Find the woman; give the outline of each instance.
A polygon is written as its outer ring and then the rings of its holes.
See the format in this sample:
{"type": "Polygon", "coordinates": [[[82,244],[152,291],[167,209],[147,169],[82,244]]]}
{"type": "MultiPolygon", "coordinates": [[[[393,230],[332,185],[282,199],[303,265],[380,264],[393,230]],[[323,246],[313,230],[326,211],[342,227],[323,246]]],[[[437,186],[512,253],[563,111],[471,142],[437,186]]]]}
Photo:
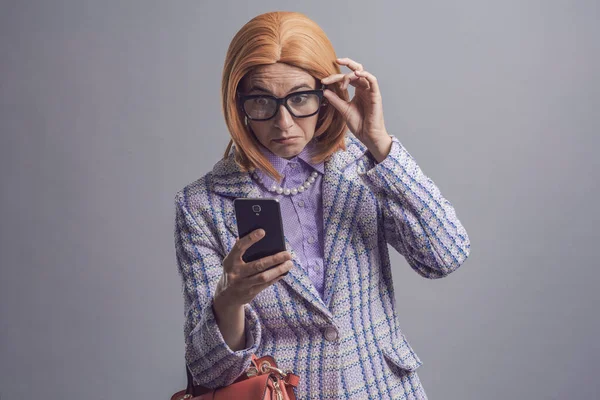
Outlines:
{"type": "Polygon", "coordinates": [[[422,364],[398,326],[387,243],[391,244],[418,273],[428,278],[440,278],[457,269],[469,255],[469,238],[451,206],[402,145],[397,136],[389,136],[384,123],[382,101],[377,79],[358,63],[348,58],[338,59],[325,33],[312,21],[300,13],[276,12],[256,16],[235,35],[228,50],[222,80],[222,100],[226,123],[232,139],[222,160],[207,174],[176,193],[176,254],[184,289],[186,360],[197,384],[213,388],[230,384],[249,367],[251,355],[273,355],[282,370],[291,370],[302,377],[296,392],[299,399],[373,398],[423,399],[427,398],[415,370],[422,364]],[[262,237],[260,230],[238,239],[233,203],[235,197],[276,197],[281,203],[287,251],[249,263],[242,262],[243,252],[262,237]],[[355,96],[349,101],[347,86],[355,86],[355,96]],[[351,72],[342,74],[339,66],[348,66],[351,72]]]}

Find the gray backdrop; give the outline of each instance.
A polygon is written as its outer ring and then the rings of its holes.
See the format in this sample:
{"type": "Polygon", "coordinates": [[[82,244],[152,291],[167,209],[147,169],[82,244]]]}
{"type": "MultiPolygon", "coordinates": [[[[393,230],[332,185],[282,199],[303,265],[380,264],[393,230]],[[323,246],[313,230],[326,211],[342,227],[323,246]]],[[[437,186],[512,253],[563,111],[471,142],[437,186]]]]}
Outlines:
{"type": "Polygon", "coordinates": [[[221,156],[228,139],[219,105],[220,76],[227,47],[235,32],[254,15],[273,10],[303,11],[323,27],[340,56],[353,58],[378,77],[382,90],[386,123],[455,207],[470,236],[473,250],[465,264],[448,278],[432,281],[419,277],[395,251],[392,258],[400,324],[425,364],[418,370],[430,399],[599,399],[600,325],[596,308],[599,303],[598,234],[600,91],[600,7],[597,1],[521,1],[387,2],[214,1],[14,1],[0,3],[0,174],[1,178],[0,305],[0,400],[44,397],[48,399],[165,399],[184,385],[183,302],[175,260],[173,238],[175,192],[208,171],[221,156]]]}

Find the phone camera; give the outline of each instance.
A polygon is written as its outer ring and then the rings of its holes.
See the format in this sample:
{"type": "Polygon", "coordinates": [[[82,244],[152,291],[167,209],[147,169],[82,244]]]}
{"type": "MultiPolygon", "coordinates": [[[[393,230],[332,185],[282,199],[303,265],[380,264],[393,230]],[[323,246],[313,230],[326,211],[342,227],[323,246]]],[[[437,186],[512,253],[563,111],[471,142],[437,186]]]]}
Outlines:
{"type": "Polygon", "coordinates": [[[252,208],[253,211],[257,213],[261,211],[261,207],[258,205],[253,205],[252,208]]]}

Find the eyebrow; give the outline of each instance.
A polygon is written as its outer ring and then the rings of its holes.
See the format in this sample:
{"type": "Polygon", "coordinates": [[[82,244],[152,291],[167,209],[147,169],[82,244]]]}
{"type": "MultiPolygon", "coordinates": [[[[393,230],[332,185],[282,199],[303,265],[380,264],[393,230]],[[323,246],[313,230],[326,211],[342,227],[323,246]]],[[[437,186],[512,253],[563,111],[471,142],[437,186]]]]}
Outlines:
{"type": "MultiPolygon", "coordinates": [[[[260,86],[256,84],[254,84],[249,90],[249,92],[256,91],[261,91],[272,95],[274,94],[267,89],[260,86]]],[[[288,91],[288,94],[302,88],[307,88],[310,90],[314,90],[309,84],[305,83],[295,86],[288,91]]]]}

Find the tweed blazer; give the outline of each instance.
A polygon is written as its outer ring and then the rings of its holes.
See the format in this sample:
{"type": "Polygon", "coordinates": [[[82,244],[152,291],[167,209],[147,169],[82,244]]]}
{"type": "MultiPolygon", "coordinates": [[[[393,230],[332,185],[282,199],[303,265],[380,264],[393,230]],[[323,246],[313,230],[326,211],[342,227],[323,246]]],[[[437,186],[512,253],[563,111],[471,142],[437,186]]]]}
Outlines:
{"type": "Polygon", "coordinates": [[[443,197],[435,184],[423,172],[397,138],[393,135],[391,153],[379,164],[353,134],[349,132],[345,136],[346,151],[336,151],[325,163],[322,190],[324,242],[325,292],[322,299],[286,238],[287,249],[291,252],[294,266],[286,277],[258,294],[252,302],[245,305],[245,323],[247,336],[253,339],[249,348],[233,352],[225,343],[216,323],[212,307],[213,293],[222,272],[221,263],[236,241],[237,231],[233,200],[238,197],[260,197],[258,189],[247,172],[242,172],[233,159],[233,153],[216,164],[211,172],[184,187],[175,195],[175,246],[178,269],[182,279],[185,317],[184,332],[186,361],[197,384],[214,388],[230,384],[248,368],[252,354],[274,356],[282,370],[291,370],[302,377],[296,392],[298,399],[427,399],[416,371],[422,363],[409,344],[398,323],[388,249],[388,243],[402,255],[416,272],[427,278],[441,278],[457,269],[468,257],[470,246],[468,235],[456,216],[453,206],[443,197]]]}

